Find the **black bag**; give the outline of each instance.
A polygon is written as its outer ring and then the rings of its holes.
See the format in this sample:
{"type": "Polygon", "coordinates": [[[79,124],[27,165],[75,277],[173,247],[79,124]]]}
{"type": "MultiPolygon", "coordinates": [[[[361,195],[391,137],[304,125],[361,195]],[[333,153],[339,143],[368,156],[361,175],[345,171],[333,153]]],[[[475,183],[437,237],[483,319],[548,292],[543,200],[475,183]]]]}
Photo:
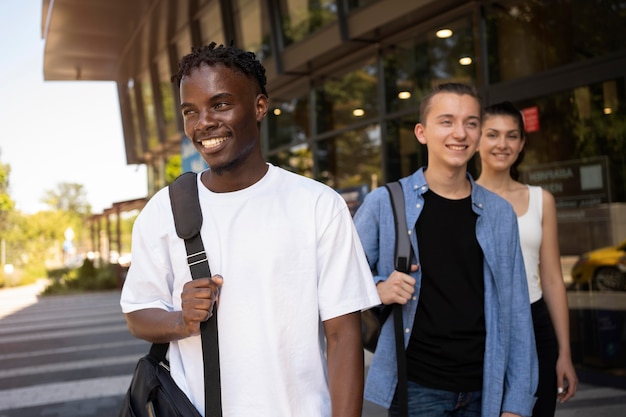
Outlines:
{"type": "MultiPolygon", "coordinates": [[[[163,344],[152,344],[150,352],[139,360],[133,375],[130,386],[126,394],[119,417],[201,417],[199,412],[171,377],[166,356],[169,343],[163,344]]],[[[198,197],[196,173],[188,172],[178,177],[169,187],[170,197],[176,230],[179,237],[184,239],[187,252],[187,260],[193,279],[212,276],[200,234],[202,215],[198,197]]],[[[200,325],[204,367],[205,399],[205,417],[222,417],[219,360],[219,351],[217,343],[217,311],[215,307],[212,316],[200,325]]]]}
{"type": "Polygon", "coordinates": [[[367,351],[373,352],[375,351],[382,326],[389,315],[391,311],[391,306],[380,306],[371,308],[362,312],[361,313],[362,334],[363,346],[367,351]]]}
{"type": "Polygon", "coordinates": [[[151,348],[150,353],[141,358],[137,363],[130,386],[126,394],[119,417],[202,417],[198,411],[185,394],[178,386],[172,378],[169,371],[169,365],[165,358],[165,352],[169,345],[155,345],[151,348]],[[162,355],[156,351],[162,350],[162,355]]]}
{"type": "MultiPolygon", "coordinates": [[[[411,246],[410,241],[406,232],[406,222],[404,210],[404,200],[401,186],[399,182],[392,182],[385,186],[388,190],[390,196],[392,209],[394,216],[397,237],[395,247],[395,269],[408,273],[410,269],[410,262],[411,246]]],[[[375,351],[382,326],[391,314],[393,309],[393,305],[378,306],[364,311],[361,314],[362,339],[364,348],[372,353],[375,351]]]]}

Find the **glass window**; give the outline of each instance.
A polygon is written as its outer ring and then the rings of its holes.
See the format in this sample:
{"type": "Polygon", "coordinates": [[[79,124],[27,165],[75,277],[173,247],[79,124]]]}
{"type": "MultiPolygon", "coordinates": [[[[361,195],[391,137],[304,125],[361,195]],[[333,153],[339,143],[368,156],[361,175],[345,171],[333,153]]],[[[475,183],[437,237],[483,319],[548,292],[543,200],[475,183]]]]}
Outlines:
{"type": "Polygon", "coordinates": [[[186,55],[190,53],[192,49],[192,45],[191,36],[190,32],[186,30],[180,33],[175,40],[176,50],[178,60],[179,59],[186,55]]]}
{"type": "Polygon", "coordinates": [[[301,40],[308,35],[313,33],[319,29],[337,20],[337,9],[335,0],[318,0],[314,1],[304,0],[280,0],[280,9],[282,20],[282,29],[286,47],[290,44],[301,40]]]}
{"type": "Polygon", "coordinates": [[[143,158],[144,152],[144,137],[140,125],[140,119],[138,109],[137,96],[135,90],[135,79],[130,79],[127,84],[128,102],[129,102],[132,116],[132,123],[133,127],[134,139],[135,153],[140,160],[143,158]]]}
{"type": "Polygon", "coordinates": [[[155,111],[154,97],[149,76],[146,73],[141,80],[137,79],[135,81],[135,86],[138,87],[140,92],[143,106],[145,126],[145,130],[147,137],[147,142],[148,150],[153,150],[157,148],[160,143],[157,131],[156,110],[155,111]]]}
{"type": "Polygon", "coordinates": [[[309,105],[308,94],[303,96],[289,100],[270,101],[270,110],[267,117],[268,133],[268,148],[270,151],[284,146],[292,146],[301,144],[307,142],[310,134],[309,123],[309,105]]]}
{"type": "Polygon", "coordinates": [[[176,122],[179,107],[174,98],[174,92],[175,84],[171,82],[171,77],[167,57],[163,56],[157,63],[158,81],[160,95],[162,102],[162,109],[163,113],[164,131],[165,139],[168,140],[175,139],[180,137],[176,122]]]}
{"type": "Polygon", "coordinates": [[[351,11],[374,3],[380,0],[345,0],[347,5],[348,10],[351,11]]]}
{"type": "Polygon", "coordinates": [[[317,129],[319,133],[340,129],[354,124],[363,120],[379,116],[378,93],[377,89],[378,83],[378,72],[375,58],[373,58],[360,68],[344,74],[334,74],[326,78],[323,85],[315,89],[317,129]]]}
{"type": "Polygon", "coordinates": [[[315,152],[318,163],[318,171],[317,176],[319,180],[336,189],[348,189],[354,187],[367,186],[371,189],[376,188],[381,178],[381,133],[379,124],[373,124],[364,128],[351,130],[329,139],[317,142],[315,152]]]}
{"type": "Polygon", "coordinates": [[[421,99],[430,89],[432,85],[442,82],[461,82],[475,85],[476,75],[476,53],[472,25],[470,17],[466,17],[445,25],[435,28],[427,33],[418,35],[413,39],[393,45],[384,51],[384,75],[387,111],[391,113],[410,108],[417,108],[421,99]]]}
{"type": "Polygon", "coordinates": [[[224,37],[224,33],[221,13],[220,2],[216,0],[205,5],[200,12],[200,30],[203,44],[207,45],[214,41],[217,45],[226,44],[224,37]]]}
{"type": "Polygon", "coordinates": [[[417,170],[418,168],[427,164],[427,153],[426,146],[421,144],[417,139],[414,133],[414,129],[417,122],[417,115],[410,115],[403,117],[388,121],[386,125],[385,143],[387,156],[386,159],[386,173],[385,182],[394,181],[411,174],[417,170]]]}
{"type": "Polygon", "coordinates": [[[235,23],[237,27],[237,36],[240,41],[241,47],[245,50],[254,52],[261,61],[271,56],[270,39],[270,24],[267,9],[260,0],[236,0],[234,5],[235,23]]]}
{"type": "Polygon", "coordinates": [[[515,0],[498,2],[486,8],[487,20],[488,63],[490,82],[495,83],[527,76],[570,63],[586,60],[624,49],[626,34],[626,3],[622,0],[565,0],[556,2],[515,0]]]}
{"type": "Polygon", "coordinates": [[[307,177],[313,178],[313,156],[310,147],[306,142],[274,153],[268,157],[268,161],[275,165],[307,177]]]}
{"type": "MultiPolygon", "coordinates": [[[[526,121],[528,136],[524,161],[520,166],[520,171],[542,164],[601,157],[608,158],[610,200],[614,202],[626,202],[626,123],[626,99],[625,94],[626,86],[623,78],[583,86],[551,95],[516,103],[521,110],[536,115],[533,122],[526,121]]],[[[558,202],[561,197],[567,198],[566,191],[555,185],[551,190],[558,202]]],[[[533,183],[529,178],[528,182],[533,183]]]]}

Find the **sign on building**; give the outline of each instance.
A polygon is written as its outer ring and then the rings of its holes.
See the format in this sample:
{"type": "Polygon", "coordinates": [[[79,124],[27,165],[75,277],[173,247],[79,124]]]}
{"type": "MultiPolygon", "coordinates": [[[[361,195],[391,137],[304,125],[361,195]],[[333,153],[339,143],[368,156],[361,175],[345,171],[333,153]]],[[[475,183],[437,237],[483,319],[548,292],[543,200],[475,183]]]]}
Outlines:
{"type": "Polygon", "coordinates": [[[558,162],[526,167],[522,173],[523,182],[543,187],[554,195],[557,208],[578,208],[591,207],[610,202],[610,197],[608,161],[608,157],[603,156],[591,158],[558,162]]]}

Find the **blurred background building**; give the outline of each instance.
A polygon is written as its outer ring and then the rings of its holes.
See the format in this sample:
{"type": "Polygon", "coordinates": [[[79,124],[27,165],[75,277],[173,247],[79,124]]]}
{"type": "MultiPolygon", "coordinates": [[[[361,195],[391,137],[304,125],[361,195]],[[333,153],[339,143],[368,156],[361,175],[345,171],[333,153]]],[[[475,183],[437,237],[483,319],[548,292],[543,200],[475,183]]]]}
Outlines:
{"type": "MultiPolygon", "coordinates": [[[[181,157],[183,170],[201,170],[204,166],[183,134],[178,91],[170,81],[179,59],[194,47],[214,42],[234,45],[255,52],[267,69],[271,111],[262,127],[265,156],[273,163],[323,182],[342,192],[354,209],[367,191],[408,174],[428,161],[425,149],[413,135],[421,98],[436,82],[459,81],[476,85],[487,104],[509,99],[524,111],[529,136],[522,170],[525,181],[548,188],[557,198],[561,254],[575,255],[600,246],[614,245],[626,238],[626,7],[624,0],[501,0],[479,1],[439,0],[42,0],[42,35],[45,40],[44,73],[45,80],[107,80],[117,82],[128,164],[145,164],[148,169],[148,197],[167,184],[166,166],[181,157]]],[[[611,322],[616,331],[615,342],[600,341],[593,346],[609,346],[613,355],[626,362],[623,313],[619,322],[611,322]]],[[[102,215],[143,206],[145,199],[117,204],[102,215]]],[[[480,166],[474,161],[469,170],[477,175],[480,166]]],[[[580,350],[600,349],[581,345],[580,350]]]]}

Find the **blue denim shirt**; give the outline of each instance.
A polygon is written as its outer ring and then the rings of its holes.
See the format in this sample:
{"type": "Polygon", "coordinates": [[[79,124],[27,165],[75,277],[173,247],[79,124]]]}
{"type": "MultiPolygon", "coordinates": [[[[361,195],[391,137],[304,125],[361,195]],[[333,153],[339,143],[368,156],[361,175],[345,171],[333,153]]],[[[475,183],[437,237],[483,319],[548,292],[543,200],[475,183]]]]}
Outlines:
{"type": "MultiPolygon", "coordinates": [[[[476,184],[468,173],[472,188],[471,197],[473,210],[478,216],[476,226],[476,236],[484,255],[484,287],[486,337],[483,378],[482,417],[497,417],[504,411],[530,417],[535,401],[535,393],[538,379],[537,358],[524,263],[520,247],[516,215],[509,203],[495,194],[476,184]]],[[[395,230],[389,195],[385,187],[380,187],[368,194],[355,216],[354,220],[371,268],[375,283],[385,280],[393,271],[395,230]]],[[[367,400],[388,408],[393,398],[397,382],[396,356],[391,316],[383,326],[376,350],[367,377],[364,396],[367,400]]],[[[419,253],[415,231],[415,226],[424,204],[423,194],[428,190],[423,167],[410,176],[401,179],[411,243],[419,265],[419,253]]],[[[421,281],[421,269],[411,274],[416,280],[414,295],[403,308],[404,340],[407,347],[418,303],[421,281]]]]}

